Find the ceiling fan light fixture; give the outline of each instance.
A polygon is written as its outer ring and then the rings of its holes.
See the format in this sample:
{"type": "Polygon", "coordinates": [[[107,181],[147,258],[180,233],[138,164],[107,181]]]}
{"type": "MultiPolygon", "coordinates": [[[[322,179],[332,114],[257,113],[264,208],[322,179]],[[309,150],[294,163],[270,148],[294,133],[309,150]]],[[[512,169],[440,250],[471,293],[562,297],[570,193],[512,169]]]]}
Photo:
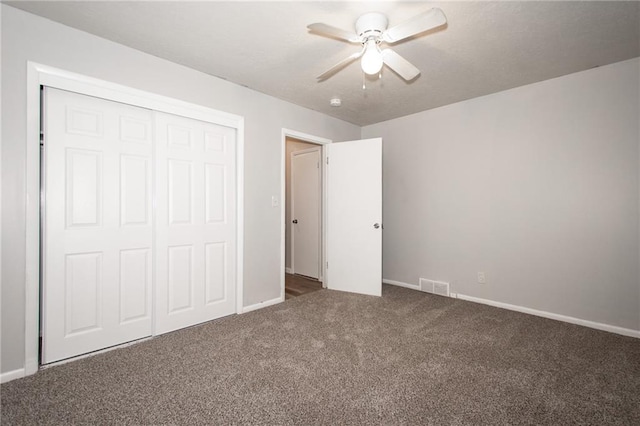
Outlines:
{"type": "Polygon", "coordinates": [[[369,75],[374,75],[378,74],[381,70],[383,66],[383,59],[382,52],[378,49],[377,43],[375,39],[372,38],[366,41],[366,48],[361,60],[361,67],[363,72],[369,75]]]}
{"type": "Polygon", "coordinates": [[[406,81],[410,82],[419,76],[420,70],[390,48],[380,49],[379,44],[384,43],[394,44],[411,38],[433,29],[443,27],[447,22],[446,15],[438,8],[432,8],[413,17],[406,21],[389,28],[387,16],[378,12],[371,12],[360,16],[355,23],[355,32],[347,31],[322,23],[315,23],[308,25],[308,29],[315,33],[351,43],[361,44],[363,48],[358,52],[353,53],[317,77],[318,81],[324,81],[357,59],[361,59],[361,68],[364,74],[381,77],[381,71],[384,64],[406,81]]]}

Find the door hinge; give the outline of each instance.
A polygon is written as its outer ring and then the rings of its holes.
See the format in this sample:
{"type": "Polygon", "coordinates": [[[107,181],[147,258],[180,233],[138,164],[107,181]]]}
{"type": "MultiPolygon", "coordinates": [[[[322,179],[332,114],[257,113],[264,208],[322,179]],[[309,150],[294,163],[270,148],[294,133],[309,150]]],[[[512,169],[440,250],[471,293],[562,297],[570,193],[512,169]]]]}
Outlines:
{"type": "Polygon", "coordinates": [[[329,264],[327,260],[326,265],[326,269],[330,268],[329,267],[329,264]]]}
{"type": "Polygon", "coordinates": [[[329,162],[329,157],[327,157],[326,159],[326,163],[328,166],[329,162]]]}

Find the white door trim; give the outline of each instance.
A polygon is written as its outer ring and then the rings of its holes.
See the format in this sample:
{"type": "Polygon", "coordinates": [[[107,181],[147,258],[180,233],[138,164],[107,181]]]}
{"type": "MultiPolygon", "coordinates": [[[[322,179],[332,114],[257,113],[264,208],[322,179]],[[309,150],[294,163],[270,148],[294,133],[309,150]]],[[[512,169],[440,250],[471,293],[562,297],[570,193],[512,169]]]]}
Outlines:
{"type": "MultiPolygon", "coordinates": [[[[281,286],[280,297],[281,302],[285,300],[285,279],[286,237],[285,233],[286,207],[286,140],[288,137],[297,139],[306,142],[322,145],[326,145],[333,142],[329,139],[312,135],[297,131],[283,128],[281,136],[281,150],[280,154],[281,162],[281,191],[280,195],[281,219],[281,236],[280,277],[281,286]]],[[[326,243],[325,239],[326,229],[326,194],[325,190],[326,184],[325,168],[326,162],[326,155],[324,147],[322,147],[322,251],[322,256],[321,275],[323,278],[323,287],[326,287],[326,262],[323,260],[326,259],[326,243]]]]}
{"type": "Polygon", "coordinates": [[[140,90],[28,61],[27,66],[26,192],[25,217],[26,224],[25,303],[25,376],[38,372],[39,325],[40,229],[40,94],[40,86],[43,85],[164,112],[235,128],[237,133],[236,171],[237,175],[237,279],[236,287],[237,297],[237,313],[243,313],[243,237],[244,224],[243,220],[244,156],[244,118],[239,116],[140,90]]]}

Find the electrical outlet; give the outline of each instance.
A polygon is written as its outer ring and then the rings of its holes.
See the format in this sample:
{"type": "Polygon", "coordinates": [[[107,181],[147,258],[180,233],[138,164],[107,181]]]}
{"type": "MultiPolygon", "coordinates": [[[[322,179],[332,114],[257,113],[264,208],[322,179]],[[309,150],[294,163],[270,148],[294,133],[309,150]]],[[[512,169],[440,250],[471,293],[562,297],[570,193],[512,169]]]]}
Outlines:
{"type": "Polygon", "coordinates": [[[486,277],[485,272],[478,272],[477,275],[477,280],[479,284],[486,284],[486,277]]]}
{"type": "Polygon", "coordinates": [[[271,206],[274,207],[278,207],[279,205],[279,201],[277,197],[276,196],[272,196],[271,201],[271,206]]]}

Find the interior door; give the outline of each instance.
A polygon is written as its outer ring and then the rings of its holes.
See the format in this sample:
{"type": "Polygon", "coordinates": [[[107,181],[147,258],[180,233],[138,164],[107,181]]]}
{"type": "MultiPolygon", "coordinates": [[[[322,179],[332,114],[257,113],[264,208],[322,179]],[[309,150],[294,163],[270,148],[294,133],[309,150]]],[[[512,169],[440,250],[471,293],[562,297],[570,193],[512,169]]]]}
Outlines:
{"type": "Polygon", "coordinates": [[[292,198],[291,202],[292,236],[291,265],[294,273],[318,279],[320,277],[321,229],[321,171],[320,167],[321,155],[321,147],[292,152],[291,163],[291,184],[292,198]]]}
{"type": "Polygon", "coordinates": [[[380,296],[382,285],[382,138],[335,143],[327,145],[327,263],[326,275],[328,289],[380,296]]]}
{"type": "Polygon", "coordinates": [[[151,178],[152,140],[151,111],[101,99],[46,87],[44,101],[44,146],[43,299],[42,303],[43,331],[42,362],[49,363],[151,335],[152,253],[152,203],[151,178]]]}
{"type": "Polygon", "coordinates": [[[156,154],[156,278],[155,335],[236,313],[236,161],[236,133],[234,129],[183,117],[155,112],[156,154]]]}

